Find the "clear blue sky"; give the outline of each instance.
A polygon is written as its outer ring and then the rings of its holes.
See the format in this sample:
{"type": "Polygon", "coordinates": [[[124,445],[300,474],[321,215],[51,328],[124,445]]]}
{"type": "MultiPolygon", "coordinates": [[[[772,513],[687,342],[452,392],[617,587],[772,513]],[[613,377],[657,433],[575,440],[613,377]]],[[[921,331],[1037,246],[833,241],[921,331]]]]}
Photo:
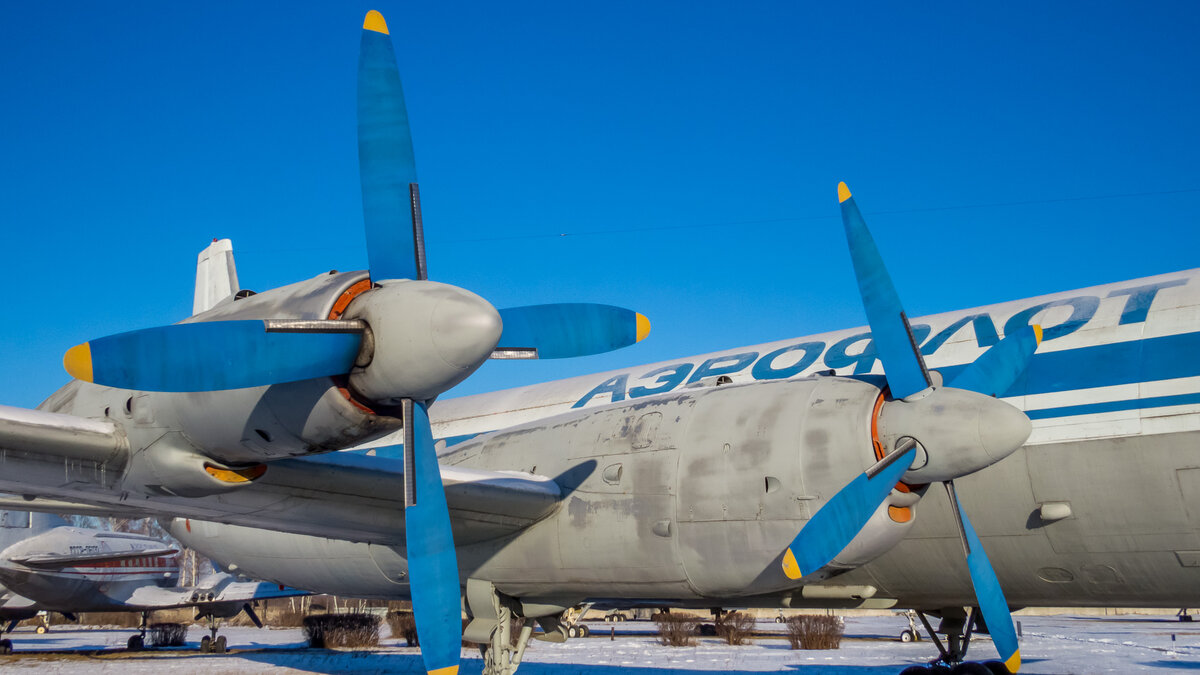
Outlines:
{"type": "Polygon", "coordinates": [[[261,290],[322,273],[365,267],[355,140],[355,68],[362,15],[373,7],[385,12],[401,62],[421,180],[431,277],[474,290],[498,306],[559,301],[623,304],[651,317],[651,339],[624,352],[572,361],[490,364],[455,392],[468,393],[863,324],[838,216],[835,183],[848,181],[877,236],[911,316],[1198,266],[1200,210],[1200,134],[1197,130],[1200,6],[1193,3],[990,3],[610,2],[598,3],[10,2],[0,4],[0,216],[3,237],[0,404],[34,406],[66,381],[60,355],[71,345],[105,334],[178,321],[190,312],[196,253],[214,237],[232,237],[243,287],[261,290]]]}

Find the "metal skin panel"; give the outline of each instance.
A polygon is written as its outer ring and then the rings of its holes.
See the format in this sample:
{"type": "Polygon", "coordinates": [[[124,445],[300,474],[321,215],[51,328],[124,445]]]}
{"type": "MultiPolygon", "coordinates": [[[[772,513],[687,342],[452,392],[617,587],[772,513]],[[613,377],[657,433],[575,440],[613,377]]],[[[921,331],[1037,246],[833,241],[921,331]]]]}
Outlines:
{"type": "Polygon", "coordinates": [[[688,429],[680,459],[679,532],[680,553],[690,582],[700,596],[750,595],[797,585],[786,578],[776,561],[817,507],[873,462],[869,431],[870,414],[879,390],[861,382],[831,378],[817,378],[812,380],[781,382],[754,387],[720,386],[703,397],[688,429]],[[781,488],[767,494],[765,477],[779,478],[781,488]]]}

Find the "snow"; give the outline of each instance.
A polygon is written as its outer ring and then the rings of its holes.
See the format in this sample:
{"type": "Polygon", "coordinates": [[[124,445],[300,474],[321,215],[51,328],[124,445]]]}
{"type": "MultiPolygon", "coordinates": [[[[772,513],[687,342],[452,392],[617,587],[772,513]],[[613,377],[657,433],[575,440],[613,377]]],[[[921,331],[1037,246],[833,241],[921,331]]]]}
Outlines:
{"type": "MultiPolygon", "coordinates": [[[[696,647],[674,648],[657,645],[650,622],[590,623],[593,637],[560,644],[533,642],[519,673],[531,675],[653,675],[664,673],[682,675],[731,671],[749,673],[786,672],[807,675],[894,674],[906,667],[933,659],[937,649],[928,641],[901,643],[896,636],[908,624],[900,617],[848,617],[841,649],[825,651],[791,651],[783,637],[782,625],[760,620],[757,630],[771,634],[745,646],[729,646],[717,638],[700,638],[696,647]]],[[[146,673],[274,673],[424,673],[418,651],[386,637],[380,648],[358,652],[306,649],[299,629],[260,629],[237,627],[223,629],[232,653],[224,655],[201,654],[195,649],[206,630],[194,625],[188,634],[189,648],[129,653],[123,648],[132,630],[60,626],[42,636],[24,628],[10,635],[17,653],[0,659],[5,673],[103,673],[127,675],[146,673]]],[[[1200,624],[1179,623],[1172,615],[1155,616],[1018,616],[1022,629],[1023,674],[1050,675],[1157,672],[1200,669],[1200,624]]],[[[985,635],[972,644],[971,657],[980,660],[995,658],[995,651],[985,635]]],[[[482,665],[476,650],[464,650],[463,675],[479,674],[482,665]]]]}

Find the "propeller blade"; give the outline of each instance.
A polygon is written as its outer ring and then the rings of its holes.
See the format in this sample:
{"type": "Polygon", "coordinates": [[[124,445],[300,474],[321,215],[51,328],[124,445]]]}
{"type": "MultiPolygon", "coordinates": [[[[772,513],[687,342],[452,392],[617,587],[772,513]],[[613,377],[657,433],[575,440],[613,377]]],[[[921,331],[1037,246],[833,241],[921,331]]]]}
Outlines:
{"type": "Polygon", "coordinates": [[[876,352],[883,366],[892,397],[902,399],[928,388],[931,382],[924,362],[912,333],[907,317],[876,245],[845,182],[838,184],[838,193],[843,221],[853,264],[876,352]]]}
{"type": "Polygon", "coordinates": [[[177,324],[116,334],[74,346],[64,355],[64,367],[70,375],[78,379],[106,386],[143,391],[192,392],[243,388],[295,381],[350,372],[359,350],[363,323],[354,321],[237,320],[177,324]]]}
{"type": "Polygon", "coordinates": [[[610,351],[631,345],[647,337],[650,331],[650,322],[645,316],[628,309],[608,305],[585,303],[558,303],[507,308],[499,310],[503,324],[503,332],[492,358],[522,358],[553,359],[591,355],[610,351]]]}
{"type": "Polygon", "coordinates": [[[258,616],[249,602],[243,604],[242,610],[257,628],[263,628],[264,624],[258,616]]]}
{"type": "Polygon", "coordinates": [[[958,498],[952,481],[947,481],[945,485],[959,526],[972,582],[980,610],[1001,660],[1011,673],[1018,673],[1021,663],[1018,642],[1009,607],[988,557],[958,498]]]}
{"type": "Polygon", "coordinates": [[[783,569],[788,578],[796,580],[825,566],[847,547],[878,508],[899,480],[910,467],[916,456],[915,444],[904,449],[892,452],[844,487],[809,520],[784,553],[783,569]]]}
{"type": "Polygon", "coordinates": [[[425,279],[424,245],[419,214],[419,198],[416,191],[417,175],[408,117],[397,63],[385,20],[378,11],[371,10],[366,16],[363,26],[358,73],[357,111],[360,175],[370,275],[374,281],[393,279],[425,279]]]}
{"type": "Polygon", "coordinates": [[[453,675],[458,672],[462,639],[461,594],[455,548],[449,515],[427,410],[423,403],[405,399],[402,405],[405,424],[404,468],[405,480],[405,525],[410,591],[421,653],[427,672],[440,675],[453,675]]]}
{"type": "Polygon", "coordinates": [[[996,397],[1001,396],[1011,388],[1026,369],[1032,356],[1040,344],[1042,337],[1042,327],[1033,324],[1005,337],[994,345],[957,375],[951,382],[949,386],[960,389],[965,389],[996,397]]]}

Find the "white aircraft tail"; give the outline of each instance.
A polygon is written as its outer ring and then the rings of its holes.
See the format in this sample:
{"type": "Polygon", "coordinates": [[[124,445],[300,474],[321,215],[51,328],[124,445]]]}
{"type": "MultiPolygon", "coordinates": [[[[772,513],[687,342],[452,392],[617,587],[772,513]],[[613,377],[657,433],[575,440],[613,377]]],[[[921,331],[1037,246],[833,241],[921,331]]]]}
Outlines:
{"type": "Polygon", "coordinates": [[[222,301],[234,295],[240,290],[232,249],[232,242],[228,239],[215,240],[201,252],[198,257],[193,311],[193,315],[209,310],[222,301]]]}

